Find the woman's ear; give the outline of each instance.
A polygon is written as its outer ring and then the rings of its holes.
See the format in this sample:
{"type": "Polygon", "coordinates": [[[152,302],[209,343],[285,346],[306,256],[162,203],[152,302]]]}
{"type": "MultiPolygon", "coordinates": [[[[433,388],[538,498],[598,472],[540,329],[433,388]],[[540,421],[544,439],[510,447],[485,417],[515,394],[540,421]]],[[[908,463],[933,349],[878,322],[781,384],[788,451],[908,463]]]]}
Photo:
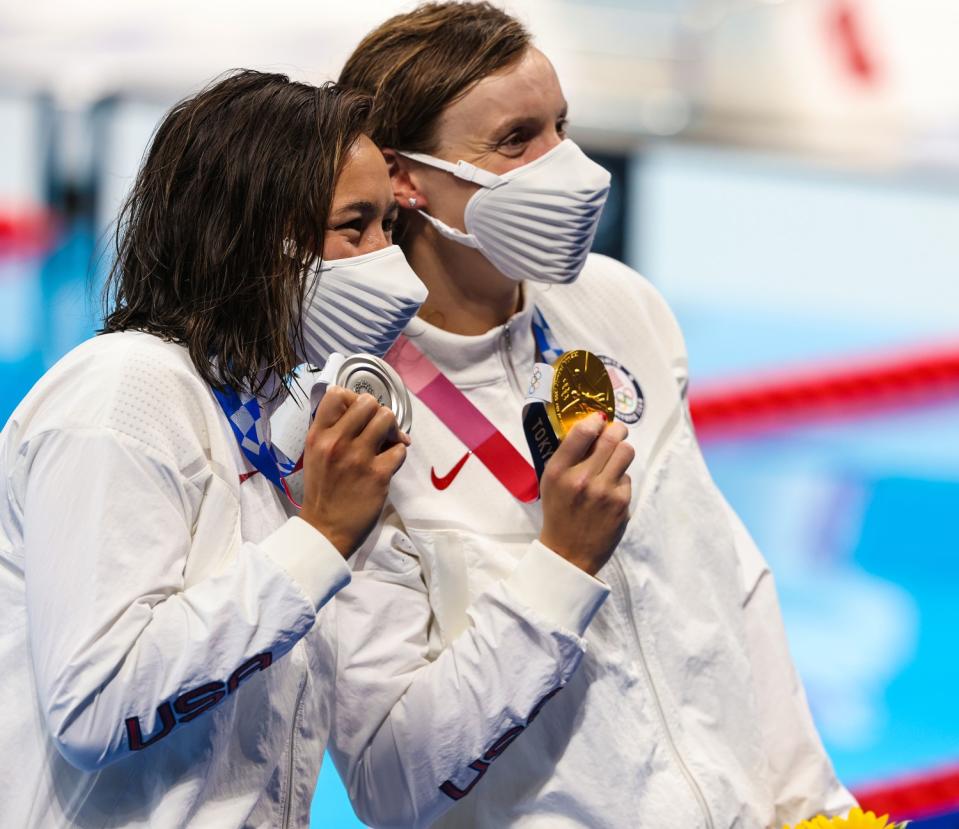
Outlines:
{"type": "Polygon", "coordinates": [[[415,180],[414,163],[394,150],[390,149],[381,149],[387,165],[395,198],[400,208],[418,210],[429,206],[425,196],[418,188],[415,180]]]}

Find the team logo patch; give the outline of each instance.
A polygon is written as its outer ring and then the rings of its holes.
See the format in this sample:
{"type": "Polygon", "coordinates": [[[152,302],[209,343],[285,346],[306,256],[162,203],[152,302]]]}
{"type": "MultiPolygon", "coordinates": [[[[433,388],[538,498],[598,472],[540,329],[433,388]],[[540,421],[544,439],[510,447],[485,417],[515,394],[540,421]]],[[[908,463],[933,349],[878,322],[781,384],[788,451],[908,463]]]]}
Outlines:
{"type": "Polygon", "coordinates": [[[613,386],[614,393],[616,418],[627,424],[634,424],[638,422],[643,414],[645,406],[645,399],[639,384],[630,371],[614,359],[604,355],[597,355],[605,365],[613,386]]]}

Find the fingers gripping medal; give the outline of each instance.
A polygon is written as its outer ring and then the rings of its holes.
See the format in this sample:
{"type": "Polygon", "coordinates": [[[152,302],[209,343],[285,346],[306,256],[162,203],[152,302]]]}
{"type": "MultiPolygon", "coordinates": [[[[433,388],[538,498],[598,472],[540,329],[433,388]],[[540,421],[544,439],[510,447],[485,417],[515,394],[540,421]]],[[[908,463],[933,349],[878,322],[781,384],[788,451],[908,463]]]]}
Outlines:
{"type": "Polygon", "coordinates": [[[541,362],[535,365],[523,411],[524,429],[533,459],[537,475],[541,477],[546,463],[555,451],[561,441],[578,422],[594,412],[602,412],[610,423],[615,415],[615,403],[612,383],[605,366],[597,356],[586,350],[575,350],[564,353],[552,366],[541,362]]]}
{"type": "Polygon", "coordinates": [[[381,406],[385,406],[393,412],[400,430],[409,434],[412,422],[412,406],[408,392],[402,380],[392,367],[382,359],[368,354],[356,354],[346,358],[335,352],[328,360],[311,393],[311,412],[315,413],[317,407],[328,386],[333,385],[342,387],[359,394],[367,393],[373,396],[381,406]]]}
{"type": "Polygon", "coordinates": [[[302,503],[304,481],[302,467],[302,458],[308,430],[320,402],[330,385],[340,386],[359,394],[368,393],[394,413],[400,430],[409,434],[412,422],[412,405],[406,386],[392,367],[380,358],[365,354],[358,354],[348,357],[333,352],[320,373],[312,375],[315,379],[309,398],[309,408],[307,413],[302,395],[291,395],[277,410],[271,419],[272,442],[289,456],[301,459],[295,471],[284,479],[288,495],[295,504],[302,503]]]}

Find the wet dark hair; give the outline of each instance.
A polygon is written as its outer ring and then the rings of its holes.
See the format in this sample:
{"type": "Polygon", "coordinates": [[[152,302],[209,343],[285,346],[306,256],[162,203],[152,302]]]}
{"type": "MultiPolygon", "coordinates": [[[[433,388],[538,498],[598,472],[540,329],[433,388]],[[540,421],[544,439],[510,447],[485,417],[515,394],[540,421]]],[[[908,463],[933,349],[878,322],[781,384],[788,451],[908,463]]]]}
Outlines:
{"type": "Polygon", "coordinates": [[[116,256],[103,292],[104,322],[101,333],[138,329],[186,345],[198,371],[209,384],[261,391],[270,369],[285,380],[297,364],[301,342],[300,319],[305,285],[302,257],[288,256],[288,249],[320,255],[336,182],[346,153],[365,130],[371,104],[367,96],[330,84],[319,87],[290,81],[285,75],[238,69],[174,106],[159,125],[129,196],[120,213],[115,236],[116,256]]]}

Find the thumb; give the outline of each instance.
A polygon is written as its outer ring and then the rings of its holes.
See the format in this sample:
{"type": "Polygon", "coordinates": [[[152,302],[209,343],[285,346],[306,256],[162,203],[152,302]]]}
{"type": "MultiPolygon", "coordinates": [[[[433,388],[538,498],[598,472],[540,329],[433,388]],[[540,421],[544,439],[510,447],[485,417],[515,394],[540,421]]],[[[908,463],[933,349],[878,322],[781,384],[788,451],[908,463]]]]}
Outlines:
{"type": "Polygon", "coordinates": [[[606,422],[604,416],[598,413],[593,413],[576,424],[562,442],[550,460],[550,464],[554,464],[564,468],[571,467],[583,460],[603,430],[606,422]]]}

